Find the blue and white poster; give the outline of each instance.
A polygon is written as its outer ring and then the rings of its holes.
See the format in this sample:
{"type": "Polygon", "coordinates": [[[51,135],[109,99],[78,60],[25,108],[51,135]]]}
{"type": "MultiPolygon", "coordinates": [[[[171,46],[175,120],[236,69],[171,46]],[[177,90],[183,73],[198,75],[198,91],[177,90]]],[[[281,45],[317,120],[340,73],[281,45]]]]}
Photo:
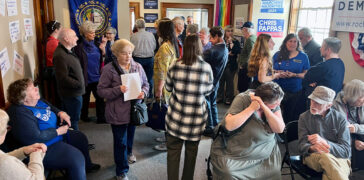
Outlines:
{"type": "Polygon", "coordinates": [[[145,30],[154,34],[156,33],[156,29],[153,27],[146,27],[145,30]]]}
{"type": "Polygon", "coordinates": [[[339,31],[353,32],[364,33],[364,1],[362,0],[350,0],[352,1],[344,0],[336,0],[334,4],[333,18],[332,21],[331,26],[332,24],[332,30],[339,31]]]}
{"type": "Polygon", "coordinates": [[[144,0],[144,9],[158,9],[158,0],[144,0]]]}
{"type": "Polygon", "coordinates": [[[273,37],[283,37],[284,25],[284,20],[282,19],[258,19],[258,23],[257,34],[259,37],[259,34],[266,33],[264,34],[269,34],[273,37]]]}
{"type": "Polygon", "coordinates": [[[144,18],[146,23],[154,23],[158,18],[158,13],[144,13],[144,18]]]}
{"type": "Polygon", "coordinates": [[[261,0],[261,8],[260,12],[263,13],[282,13],[284,12],[283,1],[284,0],[261,0]]]}
{"type": "Polygon", "coordinates": [[[103,35],[107,28],[111,26],[117,29],[117,0],[69,0],[69,9],[71,22],[71,28],[79,35],[79,28],[84,21],[92,21],[96,29],[95,33],[98,38],[103,35]]]}

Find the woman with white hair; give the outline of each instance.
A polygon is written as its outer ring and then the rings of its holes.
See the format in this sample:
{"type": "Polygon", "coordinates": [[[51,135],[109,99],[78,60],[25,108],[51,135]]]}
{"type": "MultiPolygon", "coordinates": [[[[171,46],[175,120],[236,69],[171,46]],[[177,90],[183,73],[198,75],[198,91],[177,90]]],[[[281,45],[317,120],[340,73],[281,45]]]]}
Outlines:
{"type": "Polygon", "coordinates": [[[337,110],[345,114],[346,117],[349,124],[348,126],[353,139],[352,146],[353,144],[352,151],[352,169],[364,169],[364,163],[359,161],[364,158],[364,82],[358,79],[354,79],[346,84],[341,92],[337,96],[334,102],[333,107],[337,110]]]}
{"type": "MultiPolygon", "coordinates": [[[[47,147],[44,143],[36,143],[35,144],[27,146],[20,148],[8,153],[4,153],[1,149],[0,152],[0,176],[2,180],[18,180],[22,179],[33,180],[39,180],[44,179],[44,168],[42,163],[47,147]],[[21,161],[29,156],[29,161],[28,166],[21,161]]],[[[8,125],[9,117],[6,112],[0,109],[0,145],[3,144],[8,130],[8,125]]]]}
{"type": "Polygon", "coordinates": [[[90,21],[85,21],[80,27],[80,32],[81,36],[74,50],[80,61],[83,71],[86,88],[85,87],[86,92],[83,96],[83,100],[81,114],[81,120],[88,121],[92,120],[88,116],[88,111],[91,92],[92,92],[96,100],[96,109],[97,123],[105,123],[105,118],[104,114],[105,104],[103,98],[100,97],[97,92],[97,86],[99,79],[101,75],[100,71],[102,66],[103,59],[105,52],[106,38],[103,38],[103,42],[101,43],[95,39],[96,26],[90,21]]]}

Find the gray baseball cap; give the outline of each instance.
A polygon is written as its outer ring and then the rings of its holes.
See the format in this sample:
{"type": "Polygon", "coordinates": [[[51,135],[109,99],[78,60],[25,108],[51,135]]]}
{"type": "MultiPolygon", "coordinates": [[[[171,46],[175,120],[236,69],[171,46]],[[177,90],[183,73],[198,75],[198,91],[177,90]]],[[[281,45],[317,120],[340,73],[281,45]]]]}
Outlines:
{"type": "Polygon", "coordinates": [[[317,86],[314,90],[308,97],[310,99],[315,101],[320,104],[323,104],[332,103],[335,97],[335,91],[331,89],[324,86],[317,86]]]}

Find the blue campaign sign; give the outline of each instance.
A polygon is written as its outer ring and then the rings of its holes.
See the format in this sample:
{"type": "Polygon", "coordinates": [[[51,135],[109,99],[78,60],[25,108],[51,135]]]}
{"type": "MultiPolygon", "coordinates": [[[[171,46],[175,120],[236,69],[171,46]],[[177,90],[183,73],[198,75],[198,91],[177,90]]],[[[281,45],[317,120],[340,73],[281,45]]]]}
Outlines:
{"type": "Polygon", "coordinates": [[[264,13],[282,13],[284,12],[283,1],[284,0],[261,0],[261,11],[259,12],[264,13]]]}
{"type": "Polygon", "coordinates": [[[146,27],[145,30],[154,34],[156,33],[156,29],[153,27],[146,27]]]}
{"type": "Polygon", "coordinates": [[[284,25],[284,20],[282,19],[258,19],[258,22],[257,35],[262,34],[262,33],[269,34],[273,37],[283,37],[284,25]]]}
{"type": "Polygon", "coordinates": [[[158,13],[144,13],[144,18],[146,23],[154,23],[158,18],[158,13]]]}
{"type": "Polygon", "coordinates": [[[144,9],[158,9],[158,0],[144,0],[144,9]]]}

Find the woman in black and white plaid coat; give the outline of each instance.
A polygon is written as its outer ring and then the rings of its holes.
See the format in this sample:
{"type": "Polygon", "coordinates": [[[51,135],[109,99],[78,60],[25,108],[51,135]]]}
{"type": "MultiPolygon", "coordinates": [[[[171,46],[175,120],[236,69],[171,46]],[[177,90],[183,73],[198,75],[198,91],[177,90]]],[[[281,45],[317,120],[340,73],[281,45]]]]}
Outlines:
{"type": "Polygon", "coordinates": [[[193,179],[198,146],[200,140],[204,129],[207,118],[207,111],[205,98],[211,91],[213,87],[213,75],[210,65],[201,58],[202,50],[201,42],[197,34],[193,34],[186,37],[183,49],[183,57],[172,65],[167,73],[165,88],[167,91],[172,92],[166,117],[167,145],[167,165],[168,179],[179,179],[179,167],[181,150],[184,144],[186,149],[182,179],[193,179]]]}

